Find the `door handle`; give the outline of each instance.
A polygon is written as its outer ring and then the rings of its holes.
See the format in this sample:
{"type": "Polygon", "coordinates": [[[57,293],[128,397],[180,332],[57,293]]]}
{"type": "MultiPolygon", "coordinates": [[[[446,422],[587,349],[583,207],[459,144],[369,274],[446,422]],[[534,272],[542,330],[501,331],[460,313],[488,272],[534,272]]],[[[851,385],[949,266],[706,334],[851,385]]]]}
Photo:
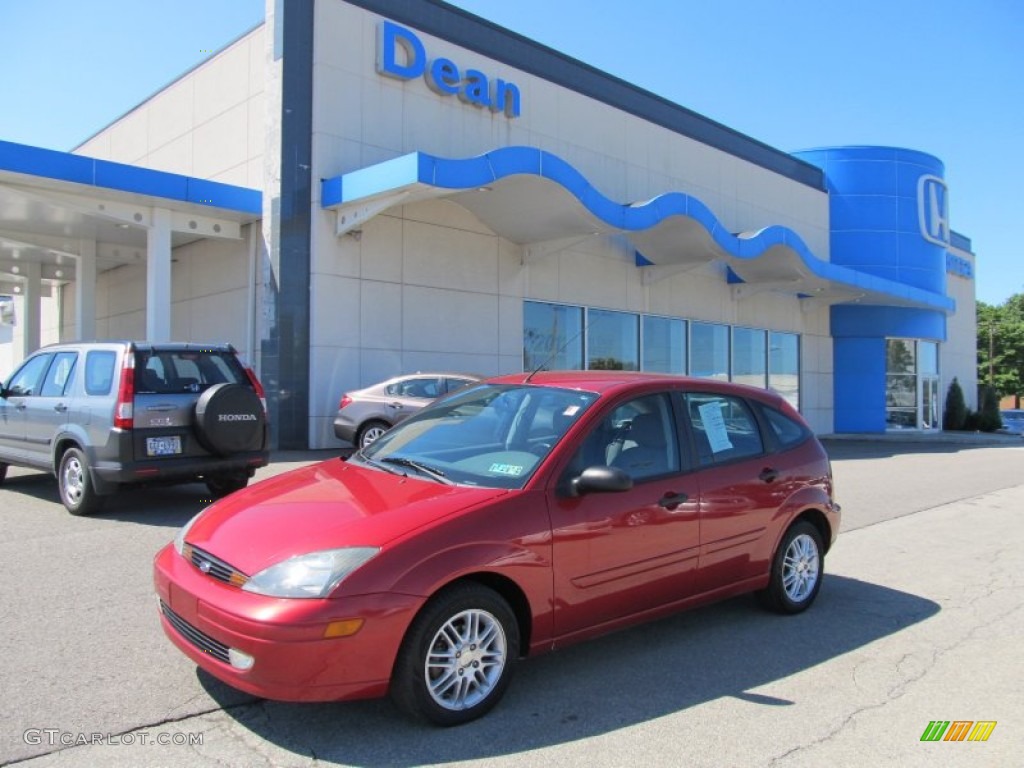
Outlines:
{"type": "Polygon", "coordinates": [[[770,483],[774,481],[779,476],[779,472],[772,468],[764,468],[759,475],[759,477],[762,481],[766,483],[770,483]]]}
{"type": "Polygon", "coordinates": [[[397,409],[401,409],[403,407],[402,403],[396,402],[392,402],[394,403],[389,403],[387,404],[389,408],[397,410],[397,409]]]}
{"type": "Polygon", "coordinates": [[[22,411],[26,409],[27,408],[27,404],[23,402],[20,402],[15,406],[17,410],[22,411]]]}
{"type": "Polygon", "coordinates": [[[65,412],[69,409],[65,404],[61,403],[54,406],[54,410],[61,413],[65,412]]]}
{"type": "Polygon", "coordinates": [[[666,492],[664,496],[658,501],[658,505],[664,508],[671,510],[675,509],[679,505],[688,501],[688,494],[684,493],[666,492]]]}

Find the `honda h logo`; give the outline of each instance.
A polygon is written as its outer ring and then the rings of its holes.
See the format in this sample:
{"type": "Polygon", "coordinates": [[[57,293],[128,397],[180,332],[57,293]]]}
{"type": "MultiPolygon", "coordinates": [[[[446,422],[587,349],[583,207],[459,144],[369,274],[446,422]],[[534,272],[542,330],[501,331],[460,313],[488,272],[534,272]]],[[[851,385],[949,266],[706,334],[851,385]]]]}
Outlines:
{"type": "Polygon", "coordinates": [[[918,182],[918,215],[921,234],[929,242],[943,246],[948,246],[950,239],[948,189],[943,179],[933,175],[922,175],[918,182]]]}

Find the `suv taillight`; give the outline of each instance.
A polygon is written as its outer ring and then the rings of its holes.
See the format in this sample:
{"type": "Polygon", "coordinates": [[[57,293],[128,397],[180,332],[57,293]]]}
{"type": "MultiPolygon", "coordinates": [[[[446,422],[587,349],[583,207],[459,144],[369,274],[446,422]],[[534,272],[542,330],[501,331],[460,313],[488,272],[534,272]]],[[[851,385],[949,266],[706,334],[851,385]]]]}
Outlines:
{"type": "Polygon", "coordinates": [[[265,391],[261,383],[252,368],[245,365],[244,370],[249,380],[261,402],[264,413],[267,416],[267,405],[265,391]]]}
{"type": "Polygon", "coordinates": [[[114,427],[122,429],[133,429],[134,374],[134,352],[130,351],[125,354],[124,362],[122,368],[114,414],[114,427]]]}
{"type": "Polygon", "coordinates": [[[339,401],[338,410],[342,409],[353,402],[353,400],[348,394],[344,394],[339,401]]]}

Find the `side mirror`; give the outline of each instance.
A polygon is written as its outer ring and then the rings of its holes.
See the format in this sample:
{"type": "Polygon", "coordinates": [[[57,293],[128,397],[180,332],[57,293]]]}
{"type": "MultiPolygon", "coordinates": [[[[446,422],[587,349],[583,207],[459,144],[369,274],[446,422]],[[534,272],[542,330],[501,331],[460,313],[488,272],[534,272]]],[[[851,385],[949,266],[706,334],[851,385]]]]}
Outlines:
{"type": "Polygon", "coordinates": [[[590,493],[621,492],[629,490],[633,487],[633,479],[620,468],[607,466],[592,466],[584,469],[580,476],[572,480],[571,487],[574,495],[582,495],[590,493]]]}

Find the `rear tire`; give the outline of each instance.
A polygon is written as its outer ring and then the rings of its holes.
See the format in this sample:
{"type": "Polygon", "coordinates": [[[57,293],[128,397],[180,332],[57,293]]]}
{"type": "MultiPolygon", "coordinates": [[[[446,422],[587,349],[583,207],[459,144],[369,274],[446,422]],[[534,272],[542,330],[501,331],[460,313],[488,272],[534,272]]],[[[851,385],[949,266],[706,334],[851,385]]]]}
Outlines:
{"type": "Polygon", "coordinates": [[[363,425],[359,430],[357,435],[356,446],[361,449],[366,447],[385,433],[391,427],[386,422],[378,420],[373,420],[363,425]]]}
{"type": "Polygon", "coordinates": [[[518,657],[520,639],[518,623],[508,603],[497,593],[478,584],[466,583],[445,590],[430,600],[412,623],[400,648],[391,681],[391,695],[397,705],[409,715],[443,726],[459,725],[481,717],[496,705],[507,688],[513,667],[518,657]]]}
{"type": "Polygon", "coordinates": [[[779,613],[794,614],[804,611],[813,603],[820,589],[823,576],[824,553],[821,536],[817,528],[805,520],[796,522],[786,531],[773,558],[770,581],[766,589],[758,593],[758,598],[764,607],[779,613]]]}
{"type": "Polygon", "coordinates": [[[206,485],[211,494],[215,498],[221,498],[241,489],[247,486],[249,479],[248,473],[242,472],[238,472],[215,475],[205,478],[206,485]]]}
{"type": "Polygon", "coordinates": [[[104,498],[98,494],[93,482],[85,454],[78,448],[70,448],[62,455],[57,475],[59,491],[62,503],[72,515],[81,516],[93,514],[102,507],[104,498]]]}

